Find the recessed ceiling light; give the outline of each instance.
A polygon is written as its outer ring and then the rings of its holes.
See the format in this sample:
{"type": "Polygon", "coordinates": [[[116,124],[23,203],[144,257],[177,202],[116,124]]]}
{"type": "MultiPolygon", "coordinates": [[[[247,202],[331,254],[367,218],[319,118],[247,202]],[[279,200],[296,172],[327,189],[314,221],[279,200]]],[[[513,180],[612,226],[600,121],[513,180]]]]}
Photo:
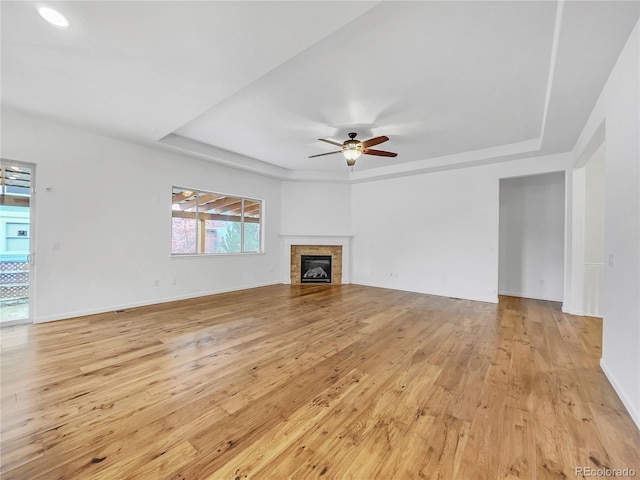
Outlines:
{"type": "Polygon", "coordinates": [[[66,17],[56,10],[50,7],[46,6],[38,6],[38,12],[41,17],[51,24],[58,27],[65,28],[69,27],[69,22],[66,17]]]}

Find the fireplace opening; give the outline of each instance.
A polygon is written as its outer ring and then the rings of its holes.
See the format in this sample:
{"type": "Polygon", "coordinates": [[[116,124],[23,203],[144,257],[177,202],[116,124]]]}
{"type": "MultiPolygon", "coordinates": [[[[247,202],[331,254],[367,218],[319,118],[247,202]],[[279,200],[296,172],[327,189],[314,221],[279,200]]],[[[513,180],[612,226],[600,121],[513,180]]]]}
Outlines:
{"type": "Polygon", "coordinates": [[[331,255],[301,255],[301,259],[300,263],[301,267],[301,283],[331,283],[331,265],[332,259],[331,255]]]}

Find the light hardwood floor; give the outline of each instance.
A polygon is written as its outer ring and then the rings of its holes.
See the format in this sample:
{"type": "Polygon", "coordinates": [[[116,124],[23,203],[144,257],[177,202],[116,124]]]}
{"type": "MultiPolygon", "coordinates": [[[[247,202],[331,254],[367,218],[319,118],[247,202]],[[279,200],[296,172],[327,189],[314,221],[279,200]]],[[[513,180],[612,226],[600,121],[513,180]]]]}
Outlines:
{"type": "Polygon", "coordinates": [[[602,325],[597,319],[564,315],[556,303],[503,297],[498,305],[359,286],[274,286],[32,326],[10,327],[2,331],[1,457],[2,479],[241,479],[245,478],[462,479],[535,479],[576,478],[575,467],[635,469],[640,477],[640,434],[598,366],[602,325]]]}

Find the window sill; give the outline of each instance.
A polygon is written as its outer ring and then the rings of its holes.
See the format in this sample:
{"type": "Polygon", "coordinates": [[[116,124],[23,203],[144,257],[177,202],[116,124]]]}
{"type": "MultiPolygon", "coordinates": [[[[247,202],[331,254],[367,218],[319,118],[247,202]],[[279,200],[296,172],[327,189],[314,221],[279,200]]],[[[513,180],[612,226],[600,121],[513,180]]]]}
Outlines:
{"type": "Polygon", "coordinates": [[[171,254],[170,257],[172,259],[195,258],[212,258],[210,257],[218,258],[223,257],[252,256],[256,256],[265,255],[265,252],[254,252],[250,253],[248,252],[246,253],[214,253],[192,254],[171,254]]]}

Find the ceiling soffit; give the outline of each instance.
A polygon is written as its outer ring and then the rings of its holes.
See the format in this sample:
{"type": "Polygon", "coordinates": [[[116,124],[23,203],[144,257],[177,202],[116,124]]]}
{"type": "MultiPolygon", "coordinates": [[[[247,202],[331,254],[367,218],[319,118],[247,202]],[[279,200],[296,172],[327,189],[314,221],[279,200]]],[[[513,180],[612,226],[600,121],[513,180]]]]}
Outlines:
{"type": "MultiPolygon", "coordinates": [[[[526,142],[540,137],[555,22],[556,8],[552,2],[393,2],[377,5],[346,26],[274,69],[176,130],[174,135],[236,152],[290,170],[344,172],[344,162],[339,156],[308,159],[309,155],[331,151],[317,138],[329,138],[342,143],[349,131],[356,131],[363,140],[371,136],[387,135],[392,139],[387,148],[400,153],[392,162],[396,165],[432,158],[526,142]]],[[[356,169],[367,170],[390,165],[388,159],[361,157],[356,169]]]]}

